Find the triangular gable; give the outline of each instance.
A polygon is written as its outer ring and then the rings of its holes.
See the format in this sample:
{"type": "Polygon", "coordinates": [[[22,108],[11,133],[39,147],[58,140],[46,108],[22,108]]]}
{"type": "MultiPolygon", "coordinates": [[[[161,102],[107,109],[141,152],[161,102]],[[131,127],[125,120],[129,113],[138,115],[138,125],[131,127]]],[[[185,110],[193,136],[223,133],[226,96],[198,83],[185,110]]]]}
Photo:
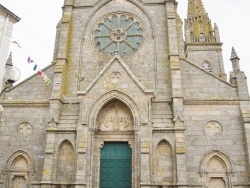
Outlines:
{"type": "MultiPolygon", "coordinates": [[[[50,86],[45,83],[44,84],[43,78],[36,73],[29,77],[19,83],[13,87],[10,91],[6,92],[5,93],[4,98],[5,102],[7,101],[12,102],[16,100],[20,101],[25,100],[23,101],[42,100],[49,100],[52,90],[52,86],[50,86]]],[[[55,63],[53,63],[41,70],[42,71],[46,72],[46,75],[52,80],[53,80],[54,72],[54,67],[55,63]]]]}
{"type": "Polygon", "coordinates": [[[145,93],[152,93],[153,91],[154,90],[149,90],[145,88],[137,78],[132,72],[129,68],[119,56],[120,55],[115,55],[114,57],[110,59],[110,60],[99,73],[96,77],[87,88],[83,91],[79,91],[78,94],[85,94],[91,90],[91,89],[105,73],[113,63],[118,62],[124,69],[130,77],[138,87],[139,88],[145,93]]]}
{"type": "Polygon", "coordinates": [[[180,59],[191,65],[197,68],[198,69],[199,69],[205,73],[217,79],[218,80],[219,80],[224,83],[228,85],[228,86],[235,87],[233,85],[220,77],[216,75],[211,72],[209,72],[193,63],[192,62],[187,60],[188,59],[180,59]]]}
{"type": "Polygon", "coordinates": [[[230,99],[230,100],[238,98],[237,89],[238,88],[225,80],[217,76],[216,75],[205,70],[191,62],[185,59],[181,59],[182,84],[182,89],[186,99],[198,100],[199,99],[213,100],[222,99],[230,99]]]}

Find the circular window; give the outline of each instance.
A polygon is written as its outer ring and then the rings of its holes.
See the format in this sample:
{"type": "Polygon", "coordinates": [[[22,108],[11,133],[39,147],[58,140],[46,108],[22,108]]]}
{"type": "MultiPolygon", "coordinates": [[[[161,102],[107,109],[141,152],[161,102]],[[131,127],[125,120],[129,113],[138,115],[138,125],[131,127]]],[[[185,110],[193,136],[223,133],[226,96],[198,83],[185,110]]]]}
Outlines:
{"type": "Polygon", "coordinates": [[[143,25],[139,20],[139,19],[130,14],[120,13],[113,13],[106,16],[99,21],[95,28],[93,32],[93,40],[95,48],[98,52],[106,56],[111,57],[117,54],[121,57],[124,57],[128,55],[132,54],[137,51],[142,44],[144,40],[145,35],[145,31],[143,25]]]}

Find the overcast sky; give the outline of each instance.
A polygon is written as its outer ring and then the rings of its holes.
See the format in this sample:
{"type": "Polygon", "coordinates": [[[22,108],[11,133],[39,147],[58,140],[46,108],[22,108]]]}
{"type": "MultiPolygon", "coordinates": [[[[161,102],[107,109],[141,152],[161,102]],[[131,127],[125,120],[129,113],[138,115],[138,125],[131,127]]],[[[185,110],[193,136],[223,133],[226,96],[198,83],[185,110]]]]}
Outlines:
{"type": "MultiPolygon", "coordinates": [[[[0,0],[0,3],[22,19],[21,21],[14,26],[13,37],[22,47],[25,50],[26,54],[15,46],[11,44],[11,50],[13,54],[13,61],[14,65],[20,68],[22,72],[22,79],[26,78],[34,73],[31,66],[26,63],[27,53],[36,62],[40,68],[43,68],[51,63],[53,55],[54,42],[55,38],[56,26],[61,16],[62,12],[61,8],[63,4],[64,0],[0,0]]],[[[205,8],[212,22],[217,24],[220,30],[221,40],[223,43],[223,55],[226,73],[227,75],[232,70],[230,59],[232,45],[234,46],[237,53],[241,60],[240,62],[241,70],[243,70],[249,78],[248,81],[250,87],[250,27],[250,13],[249,9],[250,5],[250,0],[203,0],[205,8]]],[[[186,18],[187,12],[188,0],[178,0],[178,12],[182,19],[186,18]]]]}

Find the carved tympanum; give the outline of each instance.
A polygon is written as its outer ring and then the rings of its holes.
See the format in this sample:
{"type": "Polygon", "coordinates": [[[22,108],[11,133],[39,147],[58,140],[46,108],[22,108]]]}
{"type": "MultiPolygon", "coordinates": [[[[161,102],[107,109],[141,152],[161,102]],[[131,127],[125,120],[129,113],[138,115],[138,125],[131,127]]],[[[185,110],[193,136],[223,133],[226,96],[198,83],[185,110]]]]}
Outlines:
{"type": "Polygon", "coordinates": [[[114,101],[113,101],[104,106],[102,110],[100,112],[97,119],[98,128],[103,131],[111,131],[111,130],[115,131],[119,131],[132,130],[133,120],[132,114],[131,112],[126,105],[121,102],[117,100],[116,100],[114,101]]]}

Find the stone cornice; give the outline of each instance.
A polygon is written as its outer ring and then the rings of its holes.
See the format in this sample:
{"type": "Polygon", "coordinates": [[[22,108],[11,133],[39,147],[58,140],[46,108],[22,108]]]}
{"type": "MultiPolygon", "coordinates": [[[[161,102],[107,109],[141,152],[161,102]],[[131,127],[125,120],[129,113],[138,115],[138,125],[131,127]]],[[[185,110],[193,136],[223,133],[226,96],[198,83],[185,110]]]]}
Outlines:
{"type": "Polygon", "coordinates": [[[3,102],[2,100],[0,104],[5,108],[12,107],[49,107],[50,105],[50,101],[48,100],[11,100],[7,101],[9,100],[4,100],[3,102]]]}
{"type": "Polygon", "coordinates": [[[59,132],[70,133],[74,133],[78,131],[74,128],[47,128],[46,131],[49,132],[59,132]]]}
{"type": "Polygon", "coordinates": [[[249,99],[242,100],[236,99],[199,99],[201,100],[193,99],[195,100],[191,99],[184,99],[184,105],[238,105],[241,103],[239,102],[246,101],[250,101],[249,99]]]}
{"type": "Polygon", "coordinates": [[[168,128],[153,128],[153,132],[160,132],[158,131],[163,132],[184,132],[185,130],[185,128],[176,128],[172,127],[174,128],[170,128],[166,127],[168,128]]]}

